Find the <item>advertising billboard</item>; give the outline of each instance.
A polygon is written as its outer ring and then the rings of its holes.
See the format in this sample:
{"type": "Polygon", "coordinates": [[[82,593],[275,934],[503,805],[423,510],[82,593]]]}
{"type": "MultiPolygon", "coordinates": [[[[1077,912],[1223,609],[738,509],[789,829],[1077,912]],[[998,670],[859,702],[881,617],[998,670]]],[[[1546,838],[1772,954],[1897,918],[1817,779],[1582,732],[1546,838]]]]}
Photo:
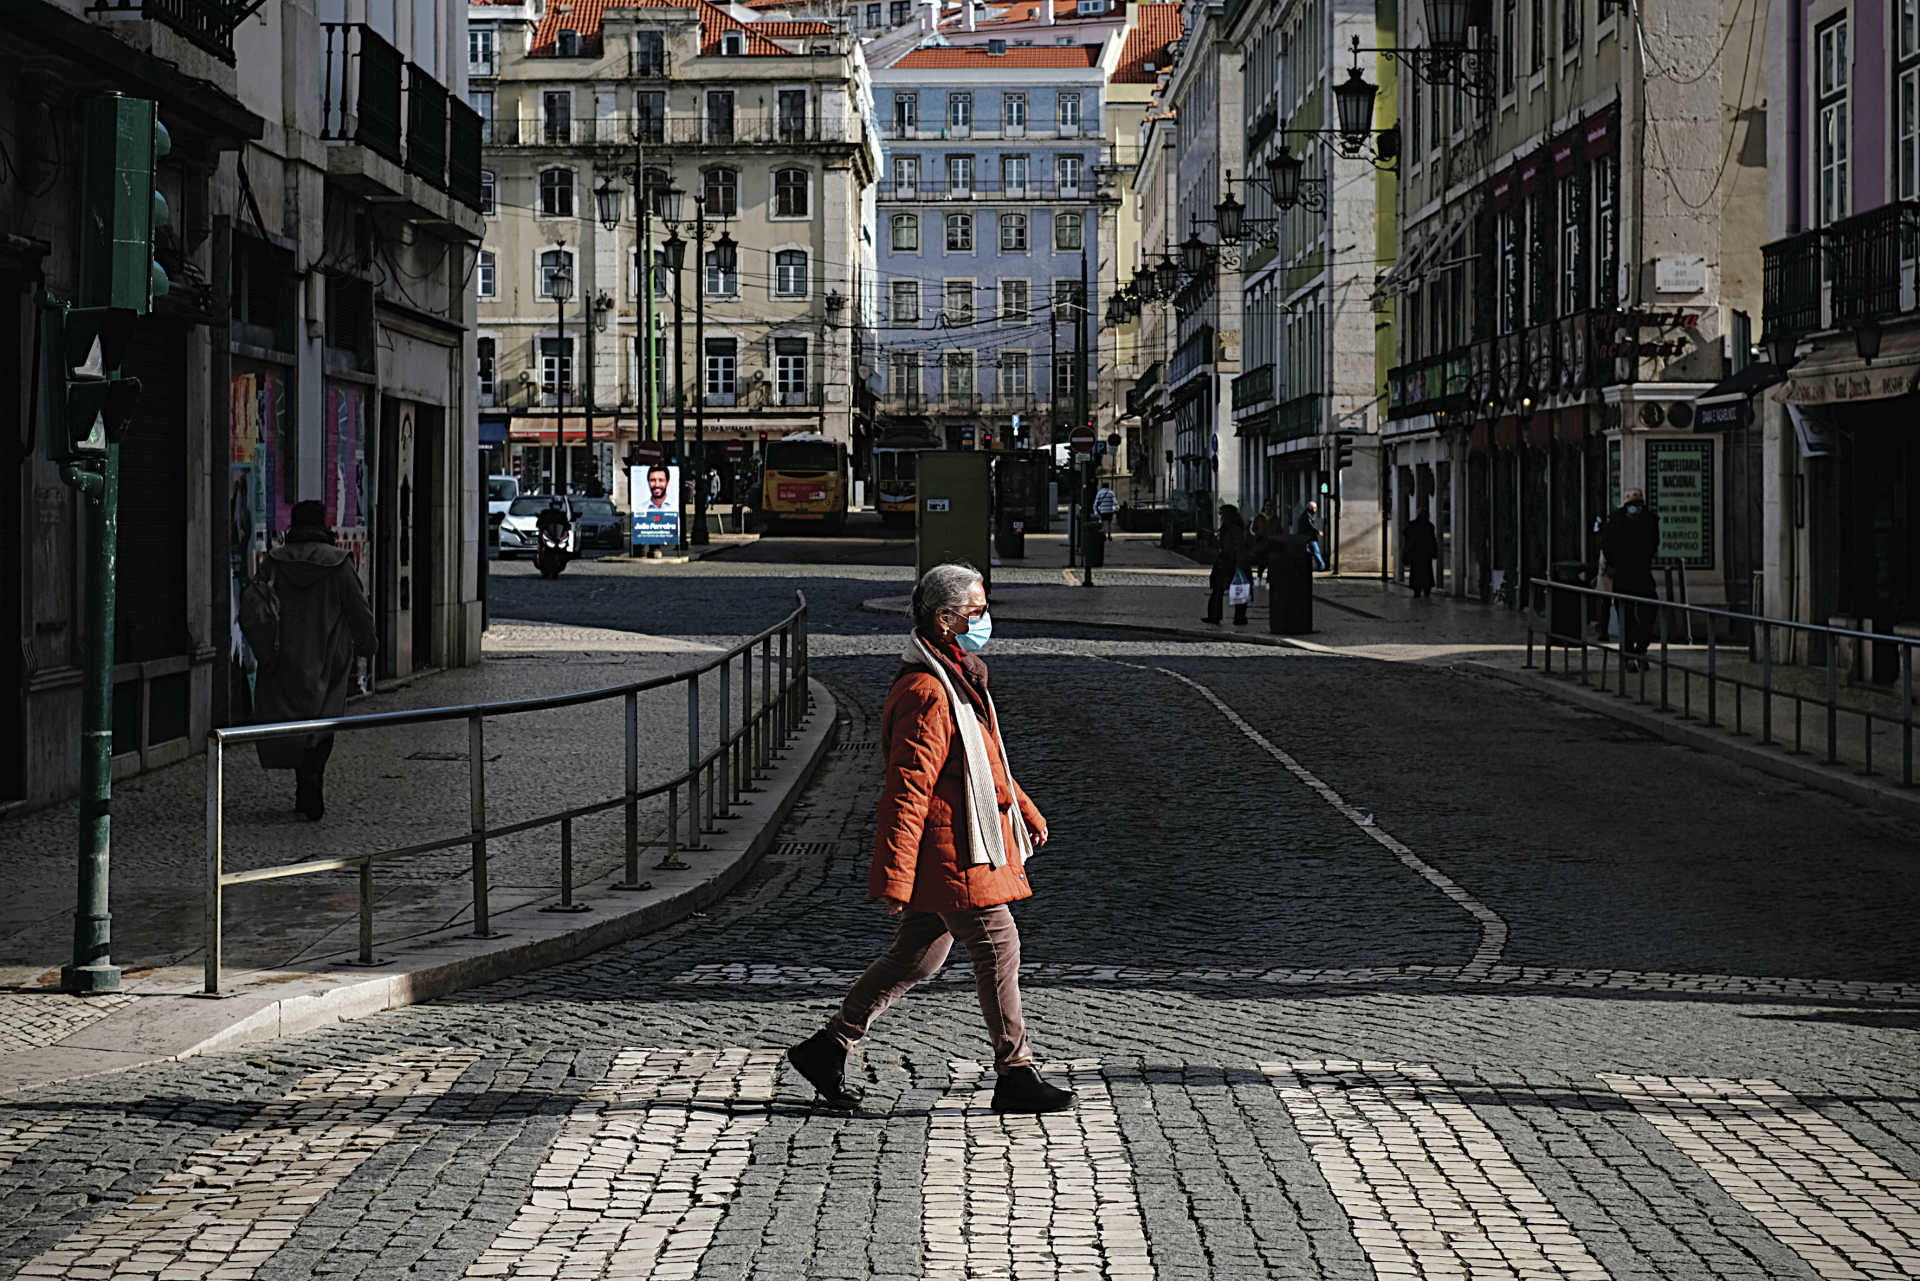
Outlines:
{"type": "Polygon", "coordinates": [[[667,546],[677,545],[680,541],[679,514],[680,471],[677,464],[654,462],[637,464],[631,468],[629,491],[632,509],[632,546],[656,545],[667,546]]]}

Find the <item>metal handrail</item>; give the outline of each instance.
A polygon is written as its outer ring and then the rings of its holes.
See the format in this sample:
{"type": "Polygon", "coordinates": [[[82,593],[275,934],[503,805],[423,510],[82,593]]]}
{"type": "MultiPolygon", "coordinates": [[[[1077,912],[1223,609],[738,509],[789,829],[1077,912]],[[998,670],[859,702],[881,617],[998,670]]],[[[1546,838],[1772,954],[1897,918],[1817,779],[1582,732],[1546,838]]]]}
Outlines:
{"type": "MultiPolygon", "coordinates": [[[[1863,776],[1873,776],[1873,725],[1877,715],[1869,708],[1844,706],[1840,701],[1840,642],[1898,645],[1900,710],[1894,718],[1881,713],[1877,719],[1899,724],[1902,736],[1901,786],[1914,786],[1915,701],[1913,692],[1915,657],[1920,638],[1870,632],[1584,587],[1577,584],[1534,578],[1528,585],[1548,592],[1547,627],[1543,629],[1543,669],[1552,674],[1552,646],[1581,650],[1580,682],[1589,684],[1588,648],[1601,650],[1600,690],[1607,690],[1607,656],[1621,663],[1616,693],[1626,697],[1626,631],[1629,606],[1657,609],[1659,636],[1659,706],[1662,711],[1674,710],[1669,679],[1673,671],[1681,673],[1680,715],[1691,719],[1693,679],[1704,676],[1706,689],[1705,724],[1720,727],[1719,686],[1732,686],[1735,717],[1731,732],[1745,734],[1742,691],[1753,690],[1761,697],[1761,745],[1776,746],[1773,730],[1774,700],[1791,697],[1794,704],[1794,754],[1803,754],[1802,710],[1808,698],[1802,693],[1775,688],[1775,628],[1825,638],[1825,691],[1819,702],[1826,714],[1827,764],[1838,765],[1839,716],[1843,713],[1863,718],[1863,776]],[[1756,683],[1720,672],[1719,640],[1710,624],[1705,629],[1706,672],[1671,661],[1669,615],[1678,609],[1687,617],[1689,641],[1694,614],[1751,627],[1757,632],[1761,681],[1756,683]],[[1567,592],[1620,605],[1621,633],[1619,645],[1566,636],[1552,631],[1551,593],[1567,592]]],[[[1638,701],[1647,704],[1647,662],[1642,654],[1638,701]]],[[[1532,668],[1535,626],[1529,619],[1526,666],[1532,668]]],[[[1570,660],[1563,660],[1563,670],[1571,677],[1570,660]]],[[[1582,631],[1588,617],[1582,609],[1582,631]]]]}
{"type": "Polygon", "coordinates": [[[224,888],[358,867],[359,871],[359,965],[373,965],[374,864],[464,845],[472,850],[474,938],[491,938],[487,844],[493,839],[556,824],[560,830],[560,902],[542,911],[579,912],[590,908],[573,902],[572,825],[576,819],[624,808],[624,878],[612,888],[637,891],[651,887],[640,880],[638,806],[642,800],[667,795],[666,851],[657,870],[689,868],[679,857],[681,792],[685,792],[687,822],[684,849],[701,851],[700,834],[713,832],[766,772],[806,716],[809,667],[808,607],[804,594],[795,592],[796,608],[782,620],[699,665],[668,674],[586,691],[494,702],[216,729],[210,732],[207,759],[207,874],[204,925],[205,993],[219,995],[224,888]],[[468,722],[469,827],[457,835],[372,852],[230,872],[224,869],[224,754],[227,747],[319,733],[347,732],[454,721],[468,722]],[[502,825],[488,824],[485,803],[484,721],[488,718],[574,707],[617,698],[624,699],[625,783],[620,794],[502,825]],[[638,696],[680,683],[687,687],[688,761],[686,770],[648,788],[639,787],[638,696]],[[717,670],[720,677],[721,733],[711,750],[702,750],[700,719],[700,678],[717,670]],[[740,724],[733,727],[732,680],[737,660],[742,684],[740,724]],[[761,702],[754,704],[754,650],[759,649],[761,702]]]}

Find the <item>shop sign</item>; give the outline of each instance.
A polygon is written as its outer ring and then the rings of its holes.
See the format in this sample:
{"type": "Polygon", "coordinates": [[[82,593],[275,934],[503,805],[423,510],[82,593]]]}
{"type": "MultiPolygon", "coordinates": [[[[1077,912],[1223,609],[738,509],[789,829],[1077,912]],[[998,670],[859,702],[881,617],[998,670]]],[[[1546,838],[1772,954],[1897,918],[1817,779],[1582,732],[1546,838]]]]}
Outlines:
{"type": "Polygon", "coordinates": [[[1706,431],[1735,430],[1747,426],[1749,416],[1749,402],[1745,397],[1711,405],[1702,403],[1696,405],[1698,413],[1695,430],[1706,431]]]}
{"type": "Polygon", "coordinates": [[[1660,522],[1657,560],[1691,569],[1712,569],[1714,562],[1713,529],[1713,440],[1658,440],[1646,442],[1646,496],[1660,522]]]}

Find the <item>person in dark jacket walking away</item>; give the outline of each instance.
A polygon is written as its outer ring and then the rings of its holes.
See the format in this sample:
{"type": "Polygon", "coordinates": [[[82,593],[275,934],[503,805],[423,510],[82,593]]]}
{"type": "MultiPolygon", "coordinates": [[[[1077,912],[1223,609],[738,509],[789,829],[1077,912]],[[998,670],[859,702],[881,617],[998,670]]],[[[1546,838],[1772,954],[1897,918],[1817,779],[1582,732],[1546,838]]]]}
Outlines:
{"type": "Polygon", "coordinates": [[[1297,520],[1295,531],[1296,535],[1304,536],[1310,539],[1310,551],[1317,569],[1324,571],[1328,566],[1322,545],[1324,530],[1319,518],[1319,509],[1317,501],[1309,501],[1297,520]]]}
{"type": "Polygon", "coordinates": [[[788,1060],[832,1109],[854,1109],[863,1093],[845,1080],[846,1055],[884,1011],[941,968],[956,938],[972,957],[979,1003],[993,1046],[998,1079],[991,1106],[1000,1113],[1047,1113],[1073,1106],[1076,1096],[1039,1078],[1026,1033],[1019,992],[1020,940],[1009,904],[1031,896],[1024,863],[1048,838],[1047,822],[1012,777],[980,650],[992,633],[983,581],[971,565],[947,564],[928,570],[911,597],[915,622],[882,712],[884,779],[867,894],[902,919],[890,949],[866,970],[823,1030],[788,1051],[788,1060]]]}
{"type": "MultiPolygon", "coordinates": [[[[1229,504],[1221,506],[1217,553],[1209,575],[1210,592],[1205,623],[1218,624],[1223,621],[1223,601],[1236,573],[1247,573],[1253,562],[1254,544],[1237,506],[1229,504]]],[[[1234,624],[1241,625],[1248,624],[1246,603],[1235,604],[1234,624]]]]}
{"type": "MultiPolygon", "coordinates": [[[[278,602],[277,636],[265,644],[248,635],[260,665],[255,694],[256,723],[268,723],[342,717],[358,658],[371,658],[377,649],[373,617],[350,554],[334,544],[320,501],[296,503],[285,542],[267,554],[258,573],[278,602]]],[[[324,814],[323,775],[335,736],[326,733],[258,742],[259,761],[265,769],[293,769],[296,774],[296,810],[314,822],[324,814]]]]}
{"type": "Polygon", "coordinates": [[[1435,581],[1435,565],[1439,552],[1436,529],[1423,507],[1404,529],[1403,548],[1408,567],[1409,583],[1414,597],[1430,597],[1435,581]]]}
{"type": "MultiPolygon", "coordinates": [[[[1659,541],[1658,518],[1646,502],[1642,489],[1627,489],[1622,507],[1608,518],[1601,535],[1601,549],[1613,580],[1613,590],[1619,594],[1655,600],[1657,596],[1653,568],[1659,541]]],[[[1654,628],[1657,605],[1622,601],[1622,664],[1630,671],[1644,664],[1654,628]]]]}

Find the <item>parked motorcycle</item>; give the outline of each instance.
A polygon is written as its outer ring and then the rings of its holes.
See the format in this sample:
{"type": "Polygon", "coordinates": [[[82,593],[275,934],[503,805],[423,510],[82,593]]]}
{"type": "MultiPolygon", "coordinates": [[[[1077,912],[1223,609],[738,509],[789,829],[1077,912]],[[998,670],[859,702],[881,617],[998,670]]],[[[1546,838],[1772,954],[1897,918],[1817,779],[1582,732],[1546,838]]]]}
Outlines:
{"type": "Polygon", "coordinates": [[[571,526],[545,525],[538,530],[539,544],[535,554],[535,564],[542,577],[549,580],[557,578],[573,556],[574,533],[571,526]]]}

